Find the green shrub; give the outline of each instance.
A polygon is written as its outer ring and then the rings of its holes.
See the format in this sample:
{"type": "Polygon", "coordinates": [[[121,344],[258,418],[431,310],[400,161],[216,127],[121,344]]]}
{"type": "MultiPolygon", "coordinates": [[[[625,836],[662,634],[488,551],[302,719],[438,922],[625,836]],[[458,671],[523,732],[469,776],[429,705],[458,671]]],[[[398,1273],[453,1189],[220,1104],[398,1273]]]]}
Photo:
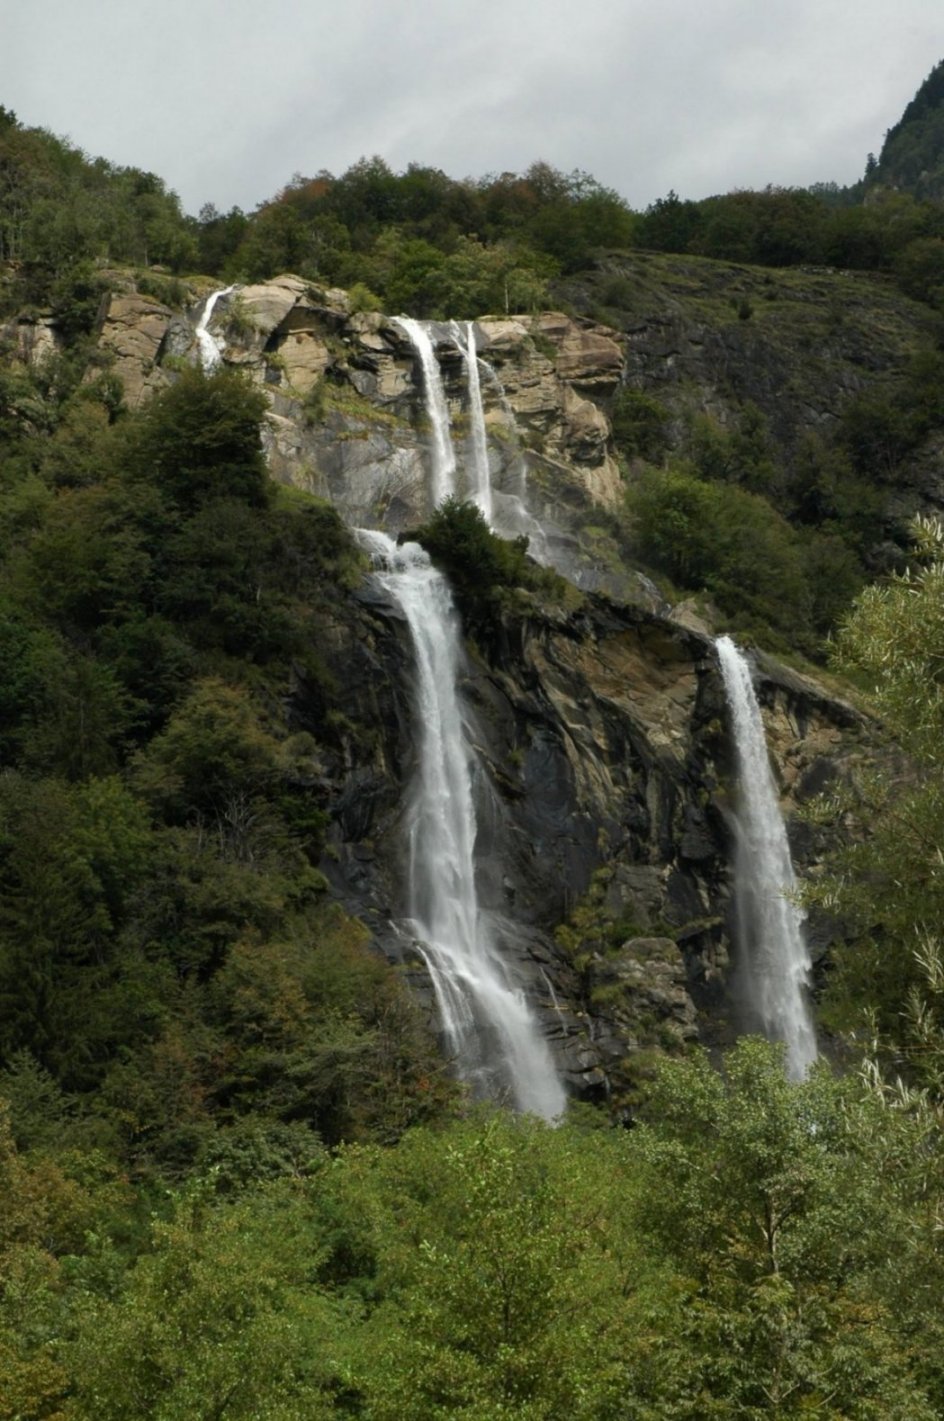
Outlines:
{"type": "Polygon", "coordinates": [[[725,614],[749,629],[772,629],[788,642],[801,647],[811,641],[813,598],[800,539],[787,522],[763,498],[732,485],[706,482],[689,466],[679,465],[667,469],[647,472],[629,495],[639,553],[650,565],[667,574],[681,588],[707,591],[725,614]]]}
{"type": "Polygon", "coordinates": [[[623,386],[614,397],[611,419],[614,440],[621,452],[628,457],[638,456],[647,459],[654,459],[662,453],[666,444],[667,427],[670,417],[670,411],[655,398],[639,390],[623,386]]]}
{"type": "Polygon", "coordinates": [[[539,593],[543,599],[561,600],[567,586],[558,575],[531,562],[527,556],[528,539],[524,536],[508,542],[491,532],[477,505],[448,497],[425,524],[413,534],[448,576],[464,619],[471,630],[484,630],[517,589],[539,593]]]}

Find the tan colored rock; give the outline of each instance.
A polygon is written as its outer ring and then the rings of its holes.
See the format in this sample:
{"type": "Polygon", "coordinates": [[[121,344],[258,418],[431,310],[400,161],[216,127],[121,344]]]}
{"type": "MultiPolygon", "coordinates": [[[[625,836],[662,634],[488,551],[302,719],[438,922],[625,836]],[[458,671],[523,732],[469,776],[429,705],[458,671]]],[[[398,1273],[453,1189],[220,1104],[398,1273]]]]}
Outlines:
{"type": "Polygon", "coordinates": [[[381,312],[375,311],[363,311],[352,314],[347,321],[347,329],[356,339],[359,344],[366,345],[376,349],[376,343],[379,338],[381,348],[386,348],[386,343],[380,335],[383,328],[389,324],[388,318],[381,312]]]}
{"type": "Polygon", "coordinates": [[[22,318],[0,326],[0,341],[6,346],[11,347],[17,358],[31,367],[39,366],[48,358],[58,353],[60,345],[51,317],[42,316],[35,319],[22,318]]]}
{"type": "Polygon", "coordinates": [[[377,397],[384,401],[393,400],[405,394],[412,384],[412,369],[397,362],[393,357],[387,356],[379,359],[376,366],[377,397]]]}
{"type": "Polygon", "coordinates": [[[295,305],[307,295],[308,284],[297,276],[283,275],[266,282],[242,287],[236,292],[240,305],[255,327],[258,337],[264,340],[282,323],[295,305]]]}
{"type": "Polygon", "coordinates": [[[166,375],[155,365],[161,345],[172,318],[170,309],[158,302],[139,294],[117,294],[110,297],[99,339],[100,347],[114,356],[113,369],[123,383],[126,403],[134,409],[150,394],[167,385],[166,375]]]}
{"type": "Polygon", "coordinates": [[[559,347],[557,362],[558,373],[561,378],[579,383],[591,383],[598,386],[615,384],[620,378],[623,365],[623,354],[616,341],[598,331],[581,329],[574,327],[564,337],[559,347]]]}
{"type": "Polygon", "coordinates": [[[707,637],[713,637],[713,631],[707,622],[697,611],[694,599],[687,599],[674,605],[668,613],[669,620],[686,629],[707,637]]]}
{"type": "Polygon", "coordinates": [[[580,480],[586,490],[591,502],[606,507],[614,507],[622,501],[624,493],[624,485],[618,464],[608,453],[599,464],[591,467],[581,466],[577,471],[580,480]]]}
{"type": "Polygon", "coordinates": [[[308,393],[323,375],[332,360],[327,346],[321,338],[312,332],[301,330],[292,330],[284,337],[278,347],[278,353],[284,364],[285,377],[289,385],[302,394],[308,393]]]}
{"type": "Polygon", "coordinates": [[[549,361],[536,362],[513,374],[506,371],[505,393],[509,403],[515,414],[529,421],[535,416],[552,415],[557,411],[560,399],[559,386],[549,361]]]}
{"type": "Polygon", "coordinates": [[[602,641],[575,641],[556,637],[550,655],[537,646],[533,653],[535,667],[556,710],[570,727],[567,752],[578,783],[583,784],[590,798],[604,804],[612,793],[612,786],[589,783],[586,776],[598,774],[607,757],[618,758],[608,739],[611,719],[601,708],[606,705],[643,727],[652,747],[682,763],[689,749],[690,726],[698,687],[696,668],[683,642],[668,628],[655,624],[620,630],[602,641]],[[571,688],[584,687],[579,703],[571,688]],[[589,753],[580,753],[582,741],[589,753]],[[593,698],[585,697],[589,686],[593,698]]]}
{"type": "Polygon", "coordinates": [[[481,348],[491,351],[508,352],[520,349],[529,339],[528,325],[519,319],[487,317],[476,320],[476,328],[482,334],[481,348]]]}
{"type": "Polygon", "coordinates": [[[548,311],[530,318],[528,322],[530,330],[537,332],[558,345],[574,327],[572,319],[564,313],[548,311]]]}
{"type": "Polygon", "coordinates": [[[582,461],[591,462],[604,459],[610,434],[609,421],[599,406],[578,394],[570,385],[564,384],[560,391],[560,401],[567,433],[566,438],[567,447],[582,461]]]}

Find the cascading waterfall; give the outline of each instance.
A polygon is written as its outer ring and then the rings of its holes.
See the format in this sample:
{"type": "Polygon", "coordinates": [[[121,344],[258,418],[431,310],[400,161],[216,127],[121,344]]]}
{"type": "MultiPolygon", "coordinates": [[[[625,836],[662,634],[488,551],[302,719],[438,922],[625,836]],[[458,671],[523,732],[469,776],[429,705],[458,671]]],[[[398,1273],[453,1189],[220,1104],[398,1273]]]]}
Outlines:
{"type": "Polygon", "coordinates": [[[470,493],[491,528],[502,536],[514,538],[523,535],[528,538],[528,551],[535,560],[545,566],[551,563],[547,540],[541,525],[528,512],[524,498],[526,487],[524,460],[519,461],[520,493],[497,492],[492,486],[487,443],[487,432],[479,369],[480,362],[496,386],[511,424],[515,427],[514,416],[494,369],[478,357],[474,331],[474,322],[466,322],[465,340],[458,322],[452,322],[454,338],[462,356],[467,374],[468,403],[473,462],[471,476],[466,478],[470,493]]]}
{"type": "Polygon", "coordinates": [[[803,930],[803,913],[795,901],[795,880],[786,832],[769,763],[763,723],[748,664],[731,639],[723,635],[716,644],[734,731],[740,787],[735,882],[741,967],[748,1006],[769,1038],[785,1042],[787,1073],[791,1079],[802,1079],[817,1056],[817,1046],[807,999],[811,964],[803,930]]]}
{"type": "Polygon", "coordinates": [[[486,429],[474,327],[474,322],[465,322],[465,339],[458,323],[453,321],[452,328],[457,347],[462,355],[466,372],[472,458],[472,468],[467,473],[468,491],[489,525],[493,523],[493,504],[486,429]]]}
{"type": "Polygon", "coordinates": [[[222,351],[221,347],[208,328],[214,309],[219,299],[232,293],[235,287],[231,285],[212,293],[207,299],[195,331],[201,365],[205,372],[210,373],[218,367],[222,358],[222,351]]]}
{"type": "Polygon", "coordinates": [[[397,545],[387,534],[363,531],[357,534],[374,559],[377,580],[400,608],[409,627],[416,660],[415,699],[419,754],[409,813],[409,899],[413,925],[432,980],[444,1035],[460,1072],[477,1094],[498,1099],[509,1097],[518,1109],[552,1120],[562,1113],[566,1099],[548,1048],[522,992],[511,983],[495,948],[477,896],[474,853],[476,826],[472,788],[471,759],[457,691],[459,631],[448,583],[432,566],[426,552],[416,544],[397,545]]]}
{"type": "Polygon", "coordinates": [[[431,503],[434,508],[455,492],[456,459],[451,437],[449,413],[439,366],[430,334],[421,322],[409,317],[394,317],[392,321],[404,331],[417,354],[422,368],[427,416],[430,422],[432,437],[431,503]]]}

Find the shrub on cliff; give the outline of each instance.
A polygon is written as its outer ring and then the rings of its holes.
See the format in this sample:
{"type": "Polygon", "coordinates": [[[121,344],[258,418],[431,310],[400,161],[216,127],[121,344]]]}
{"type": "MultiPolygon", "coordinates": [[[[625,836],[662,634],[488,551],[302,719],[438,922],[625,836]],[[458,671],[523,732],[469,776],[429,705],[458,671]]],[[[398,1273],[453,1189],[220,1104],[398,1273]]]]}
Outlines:
{"type": "Polygon", "coordinates": [[[566,585],[553,571],[538,566],[527,557],[528,539],[524,536],[509,541],[493,534],[477,505],[451,497],[444,501],[425,524],[413,534],[448,577],[464,620],[471,631],[484,629],[502,607],[507,605],[515,592],[522,589],[549,600],[560,600],[566,585]]]}
{"type": "Polygon", "coordinates": [[[803,548],[795,532],[764,498],[733,485],[708,482],[696,475],[690,466],[680,465],[662,470],[648,470],[629,493],[629,506],[634,522],[636,550],[646,564],[668,575],[680,588],[707,591],[723,612],[747,630],[770,628],[795,646],[811,639],[813,595],[807,575],[803,548]]]}

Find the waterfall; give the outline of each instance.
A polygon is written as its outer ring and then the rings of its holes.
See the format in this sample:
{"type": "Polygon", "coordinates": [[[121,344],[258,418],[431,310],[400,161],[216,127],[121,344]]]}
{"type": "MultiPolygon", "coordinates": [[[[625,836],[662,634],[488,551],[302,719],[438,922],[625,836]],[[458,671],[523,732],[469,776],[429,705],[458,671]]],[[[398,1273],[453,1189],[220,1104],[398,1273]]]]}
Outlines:
{"type": "Polygon", "coordinates": [[[715,642],[733,723],[740,788],[740,806],[737,817],[736,888],[738,934],[747,1003],[768,1037],[786,1043],[786,1072],[791,1079],[802,1079],[818,1054],[807,998],[811,964],[803,930],[804,914],[794,900],[795,881],[787,836],[768,759],[764,728],[747,661],[726,635],[715,642]]]}
{"type": "Polygon", "coordinates": [[[458,349],[462,355],[466,371],[472,457],[472,468],[467,473],[468,492],[490,527],[493,521],[493,505],[486,428],[474,328],[474,322],[468,320],[465,324],[465,339],[463,343],[461,328],[456,321],[451,324],[458,349]]]}
{"type": "Polygon", "coordinates": [[[212,293],[207,299],[195,331],[201,366],[205,372],[212,373],[222,361],[222,351],[220,345],[207,329],[215,307],[220,298],[231,293],[236,288],[231,285],[212,293]]]}
{"type": "Polygon", "coordinates": [[[511,982],[492,941],[486,916],[479,907],[475,876],[476,825],[472,787],[472,754],[465,732],[458,694],[459,628],[448,585],[418,544],[397,545],[385,533],[360,531],[359,537],[374,559],[377,580],[401,610],[409,628],[416,662],[415,709],[418,758],[409,808],[409,909],[420,949],[430,972],[444,1035],[461,1074],[479,1096],[512,1099],[517,1108],[552,1120],[561,1114],[566,1101],[549,1050],[522,992],[511,982]]]}
{"type": "Polygon", "coordinates": [[[421,322],[409,317],[394,317],[392,321],[402,329],[410,341],[419,358],[423,374],[426,411],[431,427],[433,452],[431,486],[431,503],[434,508],[455,492],[456,461],[450,431],[449,413],[438,362],[429,332],[421,322]]]}

